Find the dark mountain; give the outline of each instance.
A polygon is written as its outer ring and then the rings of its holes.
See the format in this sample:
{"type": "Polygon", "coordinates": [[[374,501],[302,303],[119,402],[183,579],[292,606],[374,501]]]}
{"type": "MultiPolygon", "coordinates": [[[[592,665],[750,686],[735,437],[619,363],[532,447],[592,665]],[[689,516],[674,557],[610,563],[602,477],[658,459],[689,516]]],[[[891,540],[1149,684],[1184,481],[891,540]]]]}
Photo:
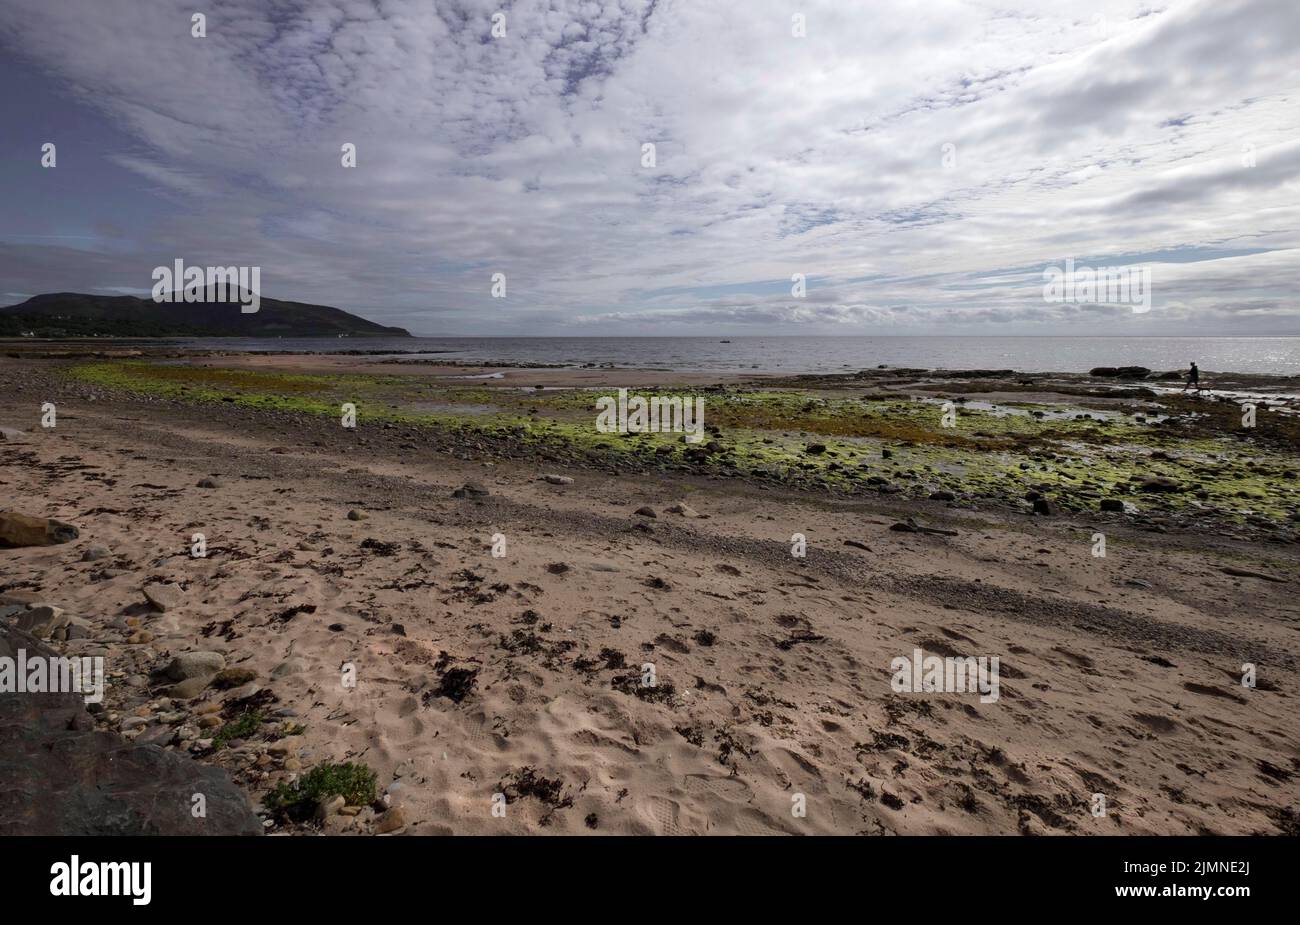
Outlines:
{"type": "Polygon", "coordinates": [[[114,336],[119,337],[215,337],[236,336],[259,337],[334,337],[342,334],[352,337],[410,337],[404,328],[383,326],[333,307],[261,298],[258,312],[243,314],[239,302],[182,302],[158,303],[146,298],[70,293],[54,293],[35,296],[20,304],[0,308],[0,336],[17,336],[30,332],[40,337],[114,336]]]}

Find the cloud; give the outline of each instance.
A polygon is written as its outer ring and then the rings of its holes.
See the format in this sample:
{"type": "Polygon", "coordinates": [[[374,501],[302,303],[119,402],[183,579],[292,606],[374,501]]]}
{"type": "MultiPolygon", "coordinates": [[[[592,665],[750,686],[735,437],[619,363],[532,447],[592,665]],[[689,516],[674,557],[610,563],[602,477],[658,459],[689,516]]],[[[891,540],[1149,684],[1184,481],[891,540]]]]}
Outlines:
{"type": "MultiPolygon", "coordinates": [[[[207,38],[190,37],[191,8],[176,0],[105,0],[91,5],[9,0],[0,11],[0,41],[71,98],[57,115],[69,127],[86,124],[86,106],[130,144],[105,131],[76,142],[136,177],[163,202],[105,261],[53,246],[25,273],[21,289],[65,289],[97,267],[99,288],[130,286],[162,261],[260,264],[268,294],[335,304],[424,333],[621,331],[645,334],[736,327],[756,332],[1015,330],[1112,333],[1125,315],[1043,305],[1041,268],[1069,257],[1256,248],[1259,256],[1207,260],[1201,271],[1155,266],[1155,309],[1143,324],[1300,331],[1290,268],[1300,244],[1300,147],[1292,137],[1300,109],[1293,50],[1300,41],[1300,17],[1276,0],[1108,0],[1083,12],[1076,3],[878,2],[870,11],[832,1],[801,3],[808,36],[792,36],[790,6],[771,0],[736,5],[646,0],[536,0],[532,2],[392,0],[220,0],[207,5],[207,38]],[[759,288],[795,272],[817,281],[804,302],[759,288]],[[492,273],[507,274],[508,299],[489,297],[492,273]],[[340,165],[344,142],[357,145],[357,168],[340,165]],[[492,37],[492,15],[504,9],[506,36],[492,37]],[[655,144],[655,165],[642,166],[643,144],[655,144]]],[[[39,251],[12,214],[0,210],[0,256],[39,251]]],[[[91,199],[86,208],[101,222],[125,223],[117,206],[91,199]]]]}

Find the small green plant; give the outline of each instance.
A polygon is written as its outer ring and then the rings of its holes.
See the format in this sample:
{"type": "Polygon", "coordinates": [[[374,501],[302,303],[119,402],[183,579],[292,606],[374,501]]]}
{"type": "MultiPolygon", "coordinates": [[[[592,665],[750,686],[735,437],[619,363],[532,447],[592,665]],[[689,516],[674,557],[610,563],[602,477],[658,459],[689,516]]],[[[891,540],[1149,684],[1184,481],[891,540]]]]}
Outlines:
{"type": "Polygon", "coordinates": [[[366,764],[347,762],[343,763],[325,763],[317,766],[292,783],[280,783],[265,799],[265,806],[278,817],[298,821],[308,818],[318,805],[337,795],[343,797],[347,805],[366,805],[376,800],[376,775],[366,764]]]}
{"type": "Polygon", "coordinates": [[[256,732],[264,720],[264,716],[261,710],[245,711],[239,717],[224,725],[213,738],[213,751],[218,751],[232,740],[246,738],[256,732]]]}

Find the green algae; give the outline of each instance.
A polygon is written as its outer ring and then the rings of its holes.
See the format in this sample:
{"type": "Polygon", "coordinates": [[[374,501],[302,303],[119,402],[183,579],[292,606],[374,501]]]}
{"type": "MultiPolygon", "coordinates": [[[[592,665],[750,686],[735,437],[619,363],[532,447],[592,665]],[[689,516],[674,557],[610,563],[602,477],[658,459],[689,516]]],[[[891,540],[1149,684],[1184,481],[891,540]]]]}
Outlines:
{"type": "Polygon", "coordinates": [[[519,390],[433,383],[411,376],[289,374],[277,371],[116,361],[82,364],[68,370],[72,378],[106,388],[194,403],[219,402],[261,410],[338,417],[343,402],[356,404],[359,426],[381,422],[489,441],[521,451],[621,468],[682,468],[835,493],[887,492],[915,498],[946,490],[965,500],[1023,504],[1031,491],[1046,496],[1058,510],[1096,512],[1101,499],[1122,499],[1142,511],[1209,513],[1237,522],[1283,523],[1300,508],[1295,432],[1276,422],[1254,434],[1233,426],[1235,410],[1170,401],[1177,421],[1138,420],[1152,412],[1097,411],[1016,401],[1022,415],[953,405],[956,426],[944,427],[944,402],[893,397],[862,399],[792,389],[667,387],[635,390],[637,396],[703,396],[709,433],[700,444],[686,443],[681,433],[607,434],[595,430],[596,400],[616,389],[519,390]],[[1163,494],[1141,491],[1143,481],[1169,479],[1183,490],[1163,494]]]}

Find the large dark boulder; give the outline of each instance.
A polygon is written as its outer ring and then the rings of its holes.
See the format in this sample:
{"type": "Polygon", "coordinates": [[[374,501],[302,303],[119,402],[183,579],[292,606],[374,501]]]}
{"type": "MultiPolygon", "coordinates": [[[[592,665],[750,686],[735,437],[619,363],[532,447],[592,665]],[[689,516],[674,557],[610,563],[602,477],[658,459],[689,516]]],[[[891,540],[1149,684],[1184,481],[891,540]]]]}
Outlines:
{"type": "Polygon", "coordinates": [[[1091,369],[1089,375],[1093,377],[1132,379],[1144,379],[1152,372],[1148,368],[1137,366],[1125,366],[1123,367],[1099,367],[1091,369]]]}
{"type": "MultiPolygon", "coordinates": [[[[183,753],[128,741],[116,733],[96,730],[82,695],[17,693],[0,693],[0,837],[16,835],[259,835],[264,830],[242,790],[219,768],[202,765],[183,753]],[[192,813],[195,793],[204,795],[206,816],[197,818],[192,813]]],[[[29,658],[54,654],[45,644],[13,627],[0,625],[0,657],[14,658],[21,648],[29,658]]]]}

